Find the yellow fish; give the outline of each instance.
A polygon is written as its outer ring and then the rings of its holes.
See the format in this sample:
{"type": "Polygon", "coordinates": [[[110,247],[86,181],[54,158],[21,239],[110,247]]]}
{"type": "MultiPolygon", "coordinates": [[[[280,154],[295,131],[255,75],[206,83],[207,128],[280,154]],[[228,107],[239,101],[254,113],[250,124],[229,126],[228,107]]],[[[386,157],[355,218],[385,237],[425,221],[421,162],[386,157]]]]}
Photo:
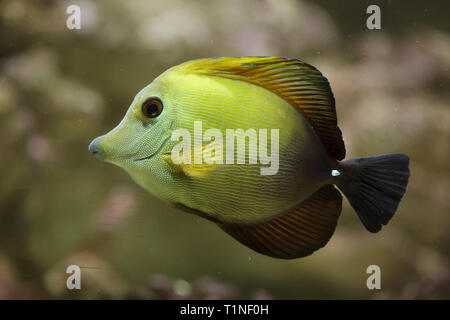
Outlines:
{"type": "Polygon", "coordinates": [[[409,157],[403,154],[393,154],[346,160],[344,143],[337,122],[334,98],[327,79],[314,67],[299,60],[281,57],[224,57],[189,61],[168,69],[137,94],[122,121],[110,132],[93,140],[88,148],[96,157],[125,169],[136,182],[155,196],[181,209],[211,220],[226,232],[243,244],[258,252],[272,257],[290,259],[309,255],[326,244],[334,232],[341,211],[342,197],[336,186],[344,193],[368,231],[377,232],[392,218],[405,191],[409,176],[409,157]]]}

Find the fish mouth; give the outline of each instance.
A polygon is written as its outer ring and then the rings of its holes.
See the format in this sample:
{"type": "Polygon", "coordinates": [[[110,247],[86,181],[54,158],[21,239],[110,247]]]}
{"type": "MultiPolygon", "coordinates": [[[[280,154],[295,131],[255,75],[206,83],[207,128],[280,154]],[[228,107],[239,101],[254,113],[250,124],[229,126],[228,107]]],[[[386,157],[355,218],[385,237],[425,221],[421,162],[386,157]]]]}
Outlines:
{"type": "Polygon", "coordinates": [[[142,158],[135,159],[134,161],[140,161],[152,158],[154,156],[159,153],[168,140],[169,140],[170,136],[166,138],[159,147],[156,151],[149,155],[142,158]]]}

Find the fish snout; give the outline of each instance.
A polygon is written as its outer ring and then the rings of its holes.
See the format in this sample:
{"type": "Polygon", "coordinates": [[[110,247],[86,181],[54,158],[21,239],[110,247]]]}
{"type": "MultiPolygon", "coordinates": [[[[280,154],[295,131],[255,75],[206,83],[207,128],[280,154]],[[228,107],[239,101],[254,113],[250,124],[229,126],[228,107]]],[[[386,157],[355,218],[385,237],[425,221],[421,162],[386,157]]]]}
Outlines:
{"type": "Polygon", "coordinates": [[[101,160],[102,160],[103,150],[100,146],[99,141],[101,137],[97,137],[90,143],[88,148],[92,155],[101,160]]]}

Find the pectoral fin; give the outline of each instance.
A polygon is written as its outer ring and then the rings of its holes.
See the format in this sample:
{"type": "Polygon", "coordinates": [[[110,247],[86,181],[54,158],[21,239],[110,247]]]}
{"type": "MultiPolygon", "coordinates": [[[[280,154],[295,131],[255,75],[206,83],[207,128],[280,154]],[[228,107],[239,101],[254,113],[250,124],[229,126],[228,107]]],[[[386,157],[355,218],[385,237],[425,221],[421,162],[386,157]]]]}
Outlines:
{"type": "Polygon", "coordinates": [[[262,254],[277,258],[290,259],[303,257],[311,254],[320,248],[325,246],[334,232],[341,211],[342,197],[340,193],[331,185],[326,185],[302,202],[301,206],[295,211],[261,224],[249,225],[218,223],[221,228],[241,243],[262,254]]]}
{"type": "Polygon", "coordinates": [[[208,143],[192,149],[192,153],[193,151],[191,163],[185,163],[183,162],[179,164],[174,163],[170,154],[164,155],[164,159],[169,165],[173,171],[192,177],[204,179],[209,177],[212,172],[218,168],[217,164],[222,164],[222,150],[219,150],[222,146],[217,144],[214,140],[208,143]],[[201,159],[201,163],[195,163],[195,159],[201,159]]]}

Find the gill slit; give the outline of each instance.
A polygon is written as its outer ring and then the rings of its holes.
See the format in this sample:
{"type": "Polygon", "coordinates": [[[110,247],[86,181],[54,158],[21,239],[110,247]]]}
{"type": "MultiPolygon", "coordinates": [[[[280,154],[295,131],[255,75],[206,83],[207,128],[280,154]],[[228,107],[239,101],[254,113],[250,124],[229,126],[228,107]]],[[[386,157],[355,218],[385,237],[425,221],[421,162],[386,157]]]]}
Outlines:
{"type": "Polygon", "coordinates": [[[161,145],[160,145],[156,151],[151,154],[147,156],[142,158],[136,159],[133,161],[139,161],[149,159],[155,155],[160,152],[163,147],[167,142],[170,138],[171,138],[174,125],[174,120],[172,120],[170,125],[169,128],[170,133],[168,137],[165,139],[164,140],[161,145]]]}

